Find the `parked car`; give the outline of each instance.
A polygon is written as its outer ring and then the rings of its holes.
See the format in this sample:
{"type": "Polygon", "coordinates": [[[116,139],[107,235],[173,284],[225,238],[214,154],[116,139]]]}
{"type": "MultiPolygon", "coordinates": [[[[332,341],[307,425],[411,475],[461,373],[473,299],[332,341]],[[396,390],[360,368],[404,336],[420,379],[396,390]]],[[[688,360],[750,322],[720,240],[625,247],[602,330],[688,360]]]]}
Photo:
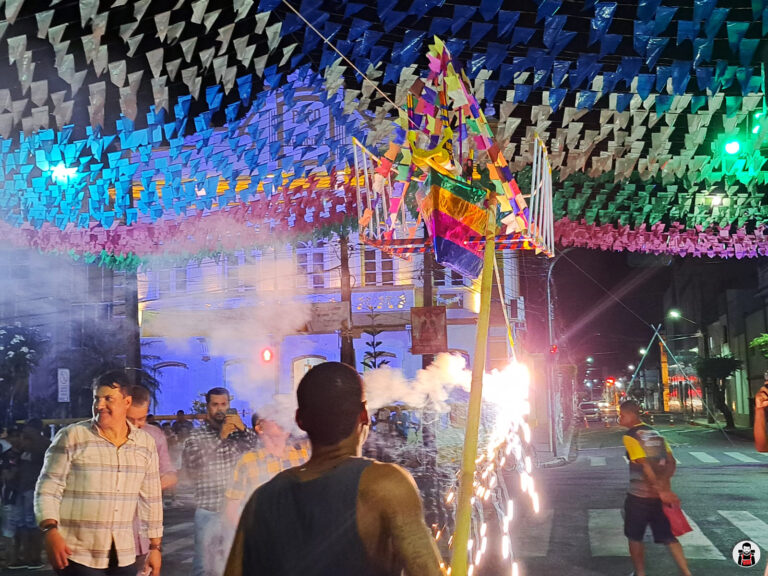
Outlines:
{"type": "Polygon", "coordinates": [[[598,421],[602,420],[602,414],[597,402],[588,401],[580,403],[578,407],[579,411],[581,417],[587,420],[591,420],[598,421]]]}

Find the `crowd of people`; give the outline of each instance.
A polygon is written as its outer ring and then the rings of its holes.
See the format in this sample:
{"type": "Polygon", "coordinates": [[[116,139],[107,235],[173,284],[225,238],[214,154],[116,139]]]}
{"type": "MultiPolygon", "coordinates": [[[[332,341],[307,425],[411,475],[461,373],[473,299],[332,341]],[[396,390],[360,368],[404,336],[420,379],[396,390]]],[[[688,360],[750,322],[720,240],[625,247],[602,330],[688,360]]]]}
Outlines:
{"type": "Polygon", "coordinates": [[[412,574],[439,574],[439,555],[426,525],[416,485],[404,469],[359,457],[370,426],[359,374],[346,365],[331,362],[312,369],[299,386],[296,422],[307,435],[295,436],[270,419],[254,413],[248,427],[231,405],[228,390],[214,387],[206,395],[206,410],[199,422],[179,410],[173,422],[158,422],[149,414],[150,394],[146,388],[132,384],[124,371],[111,371],[99,377],[93,384],[93,418],[61,428],[52,439],[40,420],[31,420],[19,428],[10,428],[0,443],[0,516],[9,570],[43,568],[42,549],[57,574],[69,576],[104,574],[121,576],[160,575],[162,568],[163,509],[174,505],[174,494],[181,477],[195,494],[193,576],[217,576],[256,573],[250,567],[269,566],[257,573],[291,574],[306,545],[324,556],[305,574],[400,574],[400,564],[412,574]],[[264,557],[256,556],[243,541],[260,536],[255,518],[269,512],[256,505],[258,490],[271,484],[280,478],[279,500],[288,506],[281,514],[281,528],[296,535],[295,541],[263,549],[264,557]],[[291,508],[285,488],[304,499],[301,509],[291,508]],[[328,530],[329,519],[338,519],[333,529],[328,530]],[[391,541],[393,548],[385,551],[382,543],[391,541]],[[360,571],[367,561],[374,569],[360,571]],[[307,526],[305,513],[314,518],[307,526]]]}

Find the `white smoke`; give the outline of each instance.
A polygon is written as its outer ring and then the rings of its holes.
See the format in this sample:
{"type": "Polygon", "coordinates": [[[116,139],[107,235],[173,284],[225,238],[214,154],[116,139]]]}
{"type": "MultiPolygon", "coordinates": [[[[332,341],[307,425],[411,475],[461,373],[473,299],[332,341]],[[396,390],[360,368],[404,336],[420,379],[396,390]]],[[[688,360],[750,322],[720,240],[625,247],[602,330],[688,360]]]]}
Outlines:
{"type": "MultiPolygon", "coordinates": [[[[258,263],[237,266],[238,282],[249,289],[243,293],[219,289],[217,278],[203,277],[203,291],[178,298],[171,302],[171,313],[159,314],[157,319],[153,319],[153,330],[164,335],[169,346],[179,349],[186,347],[192,337],[205,337],[210,355],[224,357],[235,363],[227,373],[227,382],[234,396],[250,405],[251,409],[260,413],[269,405],[276,415],[270,417],[282,423],[289,423],[294,417],[285,400],[276,400],[279,357],[267,364],[261,360],[261,351],[268,348],[278,355],[280,344],[286,336],[297,333],[306,325],[310,318],[310,303],[306,301],[306,294],[295,287],[296,268],[291,259],[273,260],[263,257],[258,263]],[[209,320],[201,326],[200,316],[185,312],[202,308],[216,312],[205,316],[209,320]]],[[[162,303],[164,311],[168,309],[169,303],[162,303]]]]}
{"type": "Polygon", "coordinates": [[[368,405],[371,410],[386,406],[398,401],[414,407],[423,407],[429,402],[434,405],[434,410],[441,412],[448,411],[446,402],[451,391],[456,388],[468,389],[471,381],[471,372],[466,369],[465,360],[462,356],[444,353],[438,355],[430,366],[418,371],[414,379],[409,380],[398,370],[386,366],[364,373],[364,379],[368,405]]]}

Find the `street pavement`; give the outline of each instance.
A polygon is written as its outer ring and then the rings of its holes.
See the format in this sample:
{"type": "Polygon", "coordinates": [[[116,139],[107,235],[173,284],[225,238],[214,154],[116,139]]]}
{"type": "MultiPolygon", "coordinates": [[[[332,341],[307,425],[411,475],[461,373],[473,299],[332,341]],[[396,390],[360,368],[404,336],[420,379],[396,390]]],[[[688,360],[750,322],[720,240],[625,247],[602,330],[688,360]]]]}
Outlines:
{"type": "MultiPolygon", "coordinates": [[[[587,429],[580,427],[575,434],[569,463],[560,467],[534,470],[541,503],[539,514],[535,514],[519,500],[511,527],[512,552],[519,563],[519,576],[546,576],[558,574],[571,576],[628,575],[632,569],[623,532],[622,509],[628,478],[627,464],[621,441],[623,430],[615,424],[608,428],[593,424],[587,429]]],[[[656,425],[671,446],[679,463],[672,487],[680,495],[693,532],[680,538],[695,576],[717,576],[731,574],[763,574],[768,554],[768,492],[765,479],[768,474],[768,455],[756,453],[750,441],[738,436],[727,438],[719,430],[687,425],[656,425]],[[754,541],[765,554],[755,568],[740,568],[731,559],[732,548],[745,538],[754,541]]],[[[183,507],[165,510],[164,576],[187,576],[191,571],[193,548],[193,501],[190,493],[182,489],[180,496],[183,507]]],[[[648,541],[646,556],[649,576],[674,575],[677,571],[665,548],[648,541]]],[[[480,565],[474,576],[509,576],[508,563],[490,560],[480,565]]],[[[490,540],[499,540],[499,531],[490,526],[490,540]]],[[[30,571],[16,570],[1,574],[26,574],[30,571]]],[[[46,569],[34,573],[47,576],[54,573],[46,569]]],[[[509,477],[507,482],[517,482],[517,477],[509,477]]]]}
{"type": "MultiPolygon", "coordinates": [[[[566,574],[576,576],[630,574],[632,567],[623,531],[622,508],[628,480],[628,466],[621,440],[623,429],[614,424],[609,428],[596,426],[578,431],[570,464],[559,468],[539,470],[536,475],[542,502],[538,516],[526,510],[513,527],[517,533],[516,552],[521,564],[520,575],[566,574]]],[[[767,557],[761,558],[758,566],[747,569],[737,566],[732,559],[732,550],[737,543],[746,539],[753,540],[768,557],[768,495],[765,488],[768,463],[768,455],[756,453],[751,442],[739,436],[726,437],[721,431],[686,425],[656,425],[670,444],[678,462],[677,473],[673,480],[673,488],[680,496],[693,531],[680,538],[693,574],[699,576],[745,573],[763,574],[767,557]]],[[[646,549],[648,575],[675,575],[677,571],[664,546],[652,544],[649,530],[646,549]]]]}

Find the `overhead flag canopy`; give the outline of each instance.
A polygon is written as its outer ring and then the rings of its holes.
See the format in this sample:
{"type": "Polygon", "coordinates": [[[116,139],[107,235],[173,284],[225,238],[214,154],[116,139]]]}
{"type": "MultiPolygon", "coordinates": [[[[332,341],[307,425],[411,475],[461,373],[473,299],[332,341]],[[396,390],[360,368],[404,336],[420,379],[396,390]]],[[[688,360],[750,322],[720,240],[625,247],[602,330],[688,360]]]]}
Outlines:
{"type": "MultiPolygon", "coordinates": [[[[426,46],[439,34],[464,70],[501,153],[519,182],[533,163],[535,134],[548,149],[555,192],[556,235],[560,243],[610,249],[743,257],[768,253],[763,234],[768,208],[764,195],[767,116],[764,96],[768,3],[740,0],[719,6],[717,0],[696,0],[682,7],[659,0],[639,0],[637,4],[522,0],[509,11],[497,0],[449,4],[435,0],[379,0],[374,3],[284,0],[233,0],[232,4],[202,0],[79,0],[78,5],[9,0],[0,9],[0,72],[6,80],[0,90],[0,219],[4,237],[15,243],[98,257],[225,250],[342,225],[356,213],[349,178],[353,136],[383,156],[407,107],[408,88],[431,69],[426,46]]],[[[470,149],[477,145],[468,135],[461,141],[470,149]]]]}

